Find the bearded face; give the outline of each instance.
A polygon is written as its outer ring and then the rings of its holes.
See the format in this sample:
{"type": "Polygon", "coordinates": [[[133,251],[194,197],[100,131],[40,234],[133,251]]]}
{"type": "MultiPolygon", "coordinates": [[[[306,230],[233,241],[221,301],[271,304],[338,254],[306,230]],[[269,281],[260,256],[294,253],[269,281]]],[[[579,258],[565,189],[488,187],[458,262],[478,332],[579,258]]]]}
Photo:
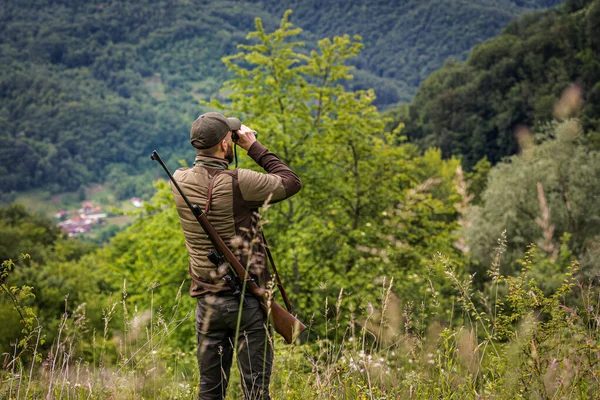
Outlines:
{"type": "Polygon", "coordinates": [[[233,146],[232,142],[229,141],[227,144],[227,148],[225,152],[225,157],[229,163],[232,163],[234,160],[233,146]]]}

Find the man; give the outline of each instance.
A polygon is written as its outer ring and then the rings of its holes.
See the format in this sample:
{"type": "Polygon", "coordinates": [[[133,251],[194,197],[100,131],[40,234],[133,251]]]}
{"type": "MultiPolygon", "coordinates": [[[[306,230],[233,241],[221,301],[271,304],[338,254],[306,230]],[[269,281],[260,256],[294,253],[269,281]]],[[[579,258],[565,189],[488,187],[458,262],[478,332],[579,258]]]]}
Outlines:
{"type": "MultiPolygon", "coordinates": [[[[297,175],[275,155],[259,142],[253,132],[236,118],[227,118],[215,111],[198,116],[191,127],[190,142],[198,150],[193,168],[179,168],[173,176],[191,202],[205,208],[206,215],[220,235],[262,288],[270,279],[267,268],[257,209],[267,201],[276,202],[292,196],[301,189],[301,183],[297,175]],[[265,170],[266,174],[244,169],[228,170],[228,164],[233,161],[233,133],[237,135],[236,143],[260,166],[265,170]]],[[[175,201],[190,258],[189,271],[192,280],[190,294],[197,298],[196,323],[200,385],[199,399],[224,399],[233,357],[233,346],[237,341],[237,359],[241,374],[245,398],[270,399],[268,390],[273,357],[272,346],[266,328],[266,317],[257,299],[247,293],[244,297],[239,325],[238,318],[240,299],[226,282],[227,268],[215,266],[207,256],[213,246],[181,196],[172,185],[175,201]]]]}

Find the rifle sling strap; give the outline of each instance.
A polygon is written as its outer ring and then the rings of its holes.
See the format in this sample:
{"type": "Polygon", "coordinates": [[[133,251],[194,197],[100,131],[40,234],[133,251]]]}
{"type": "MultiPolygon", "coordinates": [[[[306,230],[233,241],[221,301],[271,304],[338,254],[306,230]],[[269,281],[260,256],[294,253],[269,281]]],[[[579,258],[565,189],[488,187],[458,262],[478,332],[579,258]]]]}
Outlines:
{"type": "MultiPolygon", "coordinates": [[[[273,258],[265,238],[264,232],[261,232],[262,237],[265,251],[268,257],[268,260],[275,274],[277,285],[287,309],[291,314],[292,310],[292,307],[279,275],[273,258]]],[[[209,213],[212,201],[213,190],[216,178],[222,173],[227,173],[231,171],[227,170],[223,170],[216,173],[210,180],[208,190],[204,213],[207,215],[209,213]]],[[[190,276],[192,276],[192,280],[196,279],[191,275],[191,268],[190,271],[190,276]]]]}
{"type": "Polygon", "coordinates": [[[213,189],[216,178],[222,173],[228,171],[226,170],[222,170],[218,172],[211,178],[211,179],[209,183],[207,197],[204,213],[208,215],[211,206],[213,189]]]}
{"type": "Polygon", "coordinates": [[[269,262],[275,274],[277,285],[287,309],[288,309],[288,312],[292,313],[292,309],[291,304],[284,288],[276,267],[275,263],[265,238],[264,232],[261,232],[263,240],[265,250],[267,254],[269,262]]]}

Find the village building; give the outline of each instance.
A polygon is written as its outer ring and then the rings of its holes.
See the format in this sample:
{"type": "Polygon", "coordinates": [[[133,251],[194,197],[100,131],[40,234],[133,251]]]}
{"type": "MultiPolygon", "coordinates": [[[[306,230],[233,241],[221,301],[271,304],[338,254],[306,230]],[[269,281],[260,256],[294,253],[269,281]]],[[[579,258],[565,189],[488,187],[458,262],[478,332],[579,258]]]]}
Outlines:
{"type": "MultiPolygon", "coordinates": [[[[82,203],[79,214],[72,217],[57,224],[61,229],[65,233],[70,237],[76,237],[82,234],[89,233],[94,225],[101,224],[107,217],[107,213],[101,213],[102,209],[101,206],[97,206],[92,202],[86,201],[82,203]]],[[[59,220],[70,214],[66,211],[60,210],[56,215],[59,220]]]]}

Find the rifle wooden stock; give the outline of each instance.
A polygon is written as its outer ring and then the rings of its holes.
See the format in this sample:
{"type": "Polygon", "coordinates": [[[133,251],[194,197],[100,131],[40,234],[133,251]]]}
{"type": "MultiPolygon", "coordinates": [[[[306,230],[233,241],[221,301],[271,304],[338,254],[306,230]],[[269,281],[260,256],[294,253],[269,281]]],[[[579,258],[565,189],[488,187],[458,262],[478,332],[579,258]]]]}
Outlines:
{"type": "Polygon", "coordinates": [[[307,328],[304,324],[275,301],[268,290],[259,287],[254,281],[249,278],[246,268],[244,268],[238,259],[228,247],[214,228],[206,216],[197,205],[193,205],[193,211],[194,215],[217,249],[219,249],[227,261],[232,267],[237,275],[241,280],[246,282],[246,286],[249,292],[258,299],[264,312],[269,318],[274,327],[275,331],[283,336],[287,343],[291,343],[307,328]]]}
{"type": "Polygon", "coordinates": [[[156,151],[151,154],[151,159],[157,161],[163,168],[209,238],[214,247],[220,251],[231,266],[240,280],[246,282],[246,286],[249,292],[258,299],[263,310],[273,325],[276,332],[282,335],[287,343],[292,343],[307,328],[304,324],[279,304],[275,302],[271,295],[271,292],[258,286],[253,280],[249,279],[247,271],[242,265],[239,260],[228,247],[202,211],[197,205],[192,205],[156,151]]]}

